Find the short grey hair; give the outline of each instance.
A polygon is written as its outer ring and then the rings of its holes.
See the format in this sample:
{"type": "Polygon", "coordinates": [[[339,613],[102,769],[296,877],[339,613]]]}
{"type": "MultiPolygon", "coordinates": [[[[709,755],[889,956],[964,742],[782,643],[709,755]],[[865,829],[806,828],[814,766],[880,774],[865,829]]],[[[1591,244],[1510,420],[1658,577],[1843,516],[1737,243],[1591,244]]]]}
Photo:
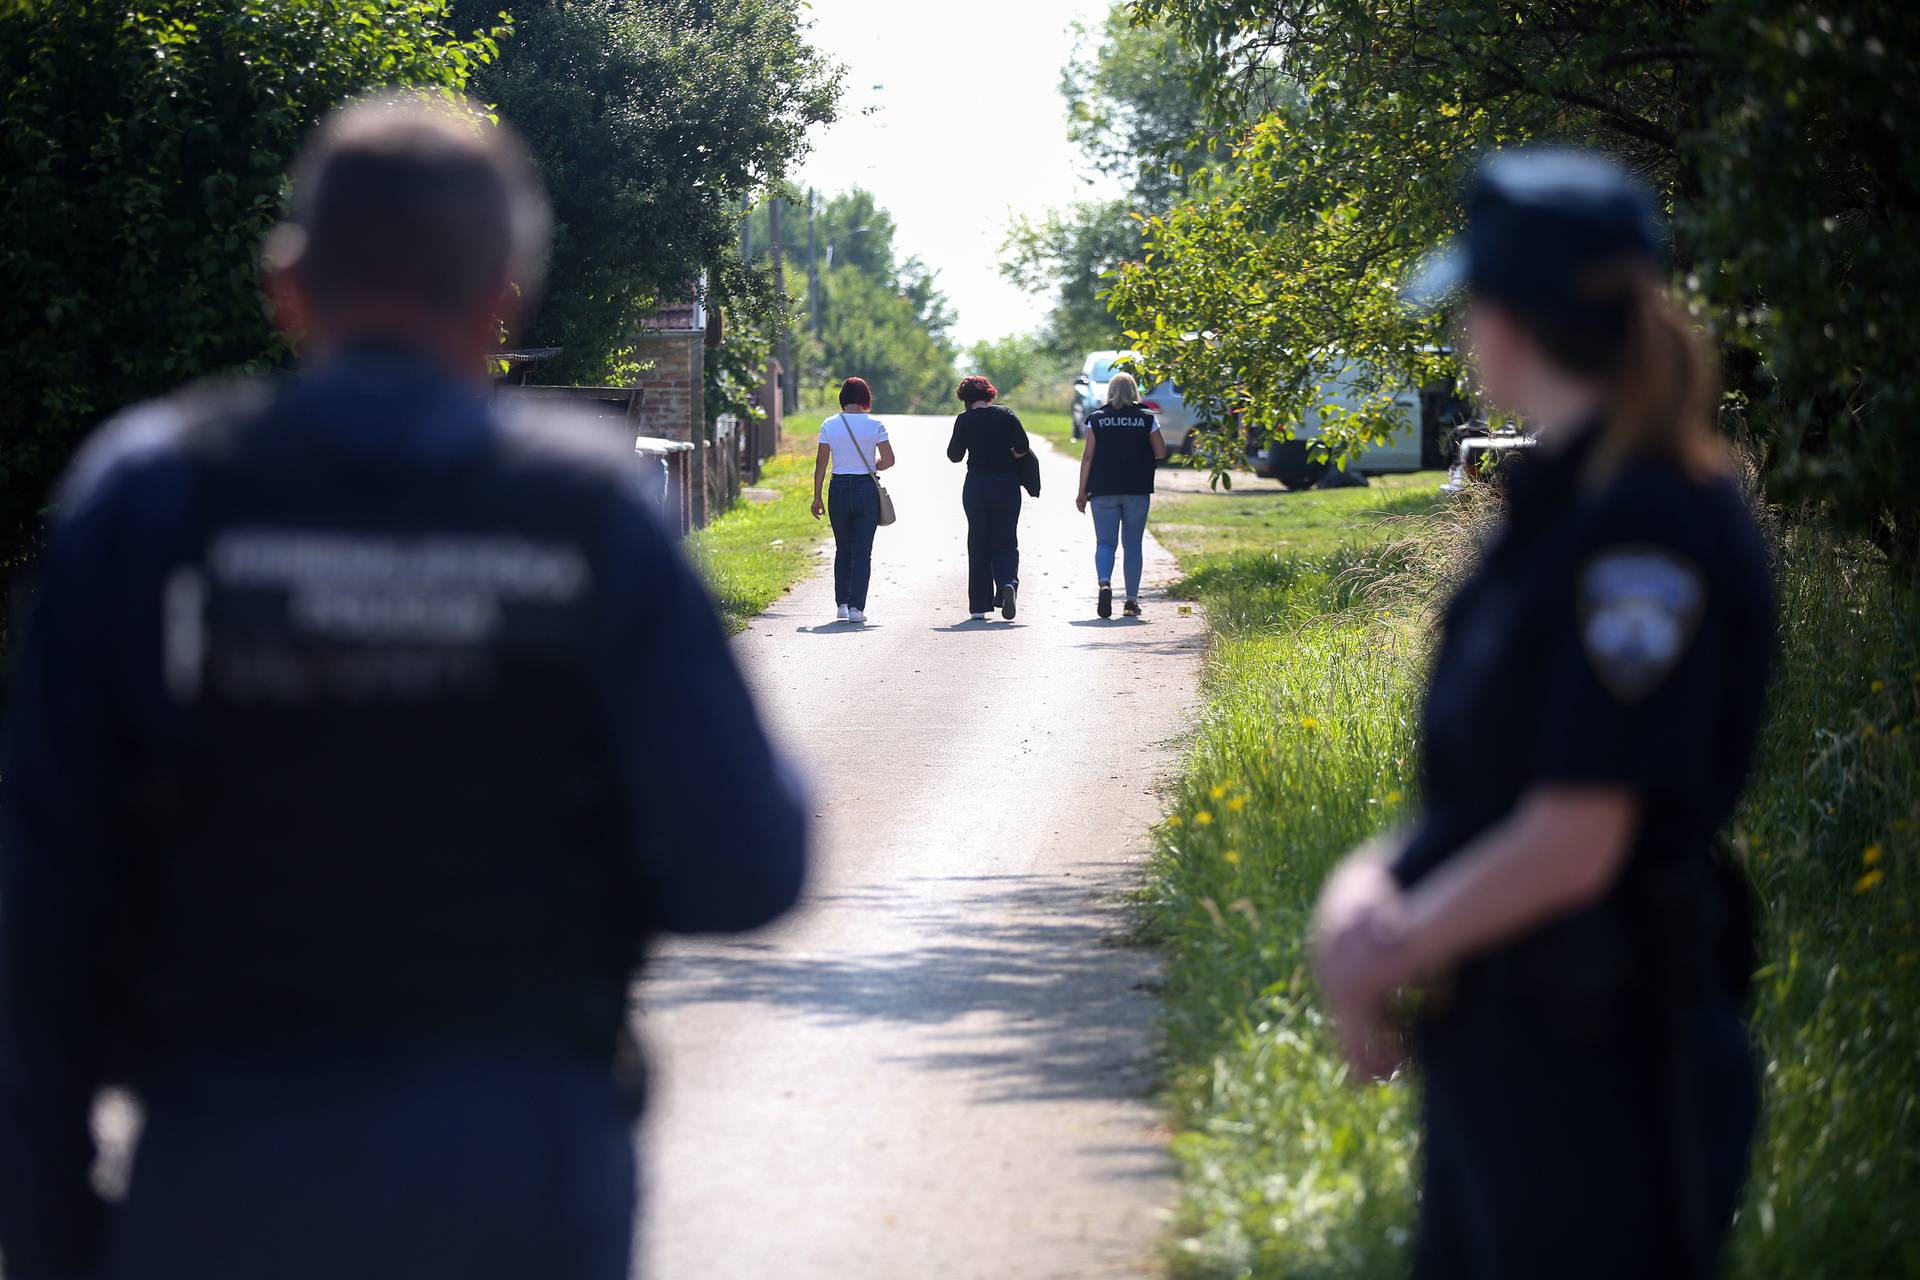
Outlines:
{"type": "Polygon", "coordinates": [[[543,283],[552,219],[545,193],[524,144],[508,126],[493,123],[469,102],[453,94],[410,93],[366,97],[336,110],[320,124],[293,169],[289,216],[267,241],[268,265],[292,270],[319,309],[349,300],[382,299],[456,313],[484,304],[509,284],[531,298],[543,283]]]}
{"type": "Polygon", "coordinates": [[[1124,371],[1116,371],[1110,375],[1107,391],[1107,403],[1111,406],[1125,406],[1138,403],[1140,398],[1138,383],[1133,375],[1124,371]]]}

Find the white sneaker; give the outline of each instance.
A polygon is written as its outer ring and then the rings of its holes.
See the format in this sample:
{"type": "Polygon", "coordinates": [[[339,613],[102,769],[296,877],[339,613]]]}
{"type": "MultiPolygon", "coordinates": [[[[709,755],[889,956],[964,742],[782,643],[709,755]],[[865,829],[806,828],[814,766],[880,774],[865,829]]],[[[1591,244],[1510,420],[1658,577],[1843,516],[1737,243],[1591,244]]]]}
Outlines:
{"type": "Polygon", "coordinates": [[[864,624],[867,620],[865,613],[858,608],[853,607],[849,607],[847,611],[847,617],[848,621],[858,624],[864,624]]]}
{"type": "Polygon", "coordinates": [[[837,605],[836,620],[841,621],[845,621],[849,620],[849,606],[843,604],[837,605]]]}
{"type": "Polygon", "coordinates": [[[987,614],[980,612],[975,612],[970,614],[970,620],[981,621],[987,619],[987,614]]]}

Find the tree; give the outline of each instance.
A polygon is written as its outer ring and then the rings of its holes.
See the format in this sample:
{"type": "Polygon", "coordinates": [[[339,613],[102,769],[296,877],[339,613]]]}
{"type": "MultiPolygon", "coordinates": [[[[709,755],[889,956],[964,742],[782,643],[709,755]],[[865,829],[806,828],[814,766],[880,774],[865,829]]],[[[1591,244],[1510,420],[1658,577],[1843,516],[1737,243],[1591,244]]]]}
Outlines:
{"type": "Polygon", "coordinates": [[[966,373],[985,376],[994,383],[1002,399],[1009,402],[1019,402],[1024,395],[1029,403],[1041,397],[1066,399],[1054,393],[1060,389],[1051,383],[1065,381],[1065,371],[1044,337],[1032,334],[1016,334],[996,340],[975,342],[965,353],[966,373]]]}
{"type": "Polygon", "coordinates": [[[1751,353],[1765,379],[1746,399],[1752,424],[1770,443],[1777,463],[1768,483],[1779,496],[1821,502],[1843,525],[1874,536],[1911,575],[1920,575],[1920,459],[1913,446],[1920,403],[1920,81],[1920,23],[1900,0],[1871,0],[1830,11],[1794,0],[1739,0],[1719,5],[1701,27],[1701,46],[1721,51],[1703,126],[1686,152],[1699,176],[1700,196],[1680,209],[1681,222],[1696,251],[1696,286],[1738,354],[1751,353]]]}
{"type": "MultiPolygon", "coordinates": [[[[788,257],[809,309],[801,318],[809,340],[795,345],[809,384],[822,394],[847,375],[865,376],[874,387],[877,410],[914,413],[935,406],[950,393],[955,353],[948,334],[955,317],[933,271],[917,258],[898,259],[895,244],[896,222],[870,193],[856,188],[813,206],[810,234],[807,208],[790,202],[782,209],[788,257]]],[[[753,233],[757,239],[766,221],[757,214],[753,233]]]]}
{"type": "Polygon", "coordinates": [[[1192,85],[1199,61],[1168,27],[1136,22],[1125,4],[1118,2],[1098,24],[1075,23],[1076,47],[1071,61],[1061,70],[1060,89],[1068,107],[1069,137],[1096,170],[1125,190],[1136,209],[1161,211],[1183,193],[1185,172],[1209,163],[1205,103],[1192,85]]]}
{"type": "Polygon", "coordinates": [[[0,400],[0,585],[34,553],[47,491],[83,432],[109,412],[198,376],[274,362],[284,352],[263,316],[257,285],[257,245],[283,209],[286,167],[304,135],[329,108],[374,86],[400,84],[455,89],[496,54],[495,33],[455,36],[444,0],[157,0],[132,6],[100,0],[63,0],[0,14],[0,322],[13,391],[0,400]]]}
{"type": "Polygon", "coordinates": [[[1916,28],[1898,0],[1859,0],[1838,20],[1799,0],[1722,0],[1685,6],[1610,0],[1546,7],[1523,0],[1442,0],[1417,6],[1379,6],[1367,0],[1302,0],[1278,14],[1272,0],[1136,0],[1137,19],[1168,24],[1193,52],[1211,120],[1238,135],[1231,165],[1182,206],[1146,224],[1143,256],[1124,271],[1113,301],[1153,365],[1265,426],[1285,431],[1330,364],[1357,358],[1387,383],[1430,373],[1440,333],[1384,305],[1420,255],[1458,225],[1460,179],[1483,151],[1542,138],[1604,147],[1657,188],[1675,212],[1677,266],[1728,346],[1732,417],[1774,430],[1782,476],[1824,499],[1847,526],[1878,532],[1890,548],[1916,547],[1912,477],[1898,435],[1911,419],[1913,239],[1916,28]]]}
{"type": "MultiPolygon", "coordinates": [[[[705,277],[711,301],[726,305],[738,329],[769,327],[776,298],[768,271],[750,269],[738,252],[739,211],[747,199],[778,185],[804,152],[808,127],[832,120],[838,93],[833,67],[808,45],[796,0],[521,0],[511,5],[516,31],[497,62],[476,75],[474,86],[525,134],[555,201],[555,244],[546,298],[519,335],[526,344],[562,347],[551,373],[564,380],[600,381],[624,377],[644,318],[663,299],[679,295],[705,277]]],[[[501,0],[461,0],[464,12],[477,15],[501,0]]]]}
{"type": "Polygon", "coordinates": [[[1075,364],[1089,351],[1120,345],[1119,325],[1111,317],[1104,296],[1117,263],[1139,251],[1139,229],[1131,213],[1163,210],[1183,192],[1189,175],[1210,163],[1204,102],[1190,84],[1198,63],[1167,27],[1135,23],[1124,4],[1115,4],[1100,24],[1078,24],[1076,47],[1059,83],[1068,108],[1070,137],[1100,174],[1093,197],[1036,217],[1016,216],[1003,243],[1002,275],[1028,292],[1053,299],[1042,333],[1054,360],[1062,369],[1075,364]]]}

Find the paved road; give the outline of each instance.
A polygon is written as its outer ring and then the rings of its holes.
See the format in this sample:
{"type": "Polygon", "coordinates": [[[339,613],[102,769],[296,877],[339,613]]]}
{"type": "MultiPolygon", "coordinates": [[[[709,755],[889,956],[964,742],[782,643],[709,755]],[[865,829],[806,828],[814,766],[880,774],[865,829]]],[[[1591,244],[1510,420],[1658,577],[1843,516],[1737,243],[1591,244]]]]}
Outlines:
{"type": "MultiPolygon", "coordinates": [[[[1152,1048],[1152,957],[1117,942],[1126,920],[1116,897],[1135,882],[1146,830],[1160,812],[1154,786],[1174,770],[1204,642],[1199,620],[1149,592],[1145,622],[1098,620],[1093,612],[1090,521],[1072,510],[1075,462],[1050,452],[1043,458],[1045,495],[1022,515],[1023,589],[1016,623],[968,621],[960,470],[943,458],[950,419],[890,419],[900,465],[887,476],[902,518],[879,535],[868,627],[833,623],[830,562],[736,641],[771,723],[814,778],[819,844],[807,905],[789,924],[745,940],[670,948],[642,986],[642,1021],[657,1076],[644,1148],[650,1182],[641,1249],[646,1280],[776,1277],[786,1280],[1045,1280],[1148,1276],[1172,1185],[1145,1059],[1152,1048]]],[[[1150,582],[1171,578],[1173,562],[1150,542],[1150,582]]]]}

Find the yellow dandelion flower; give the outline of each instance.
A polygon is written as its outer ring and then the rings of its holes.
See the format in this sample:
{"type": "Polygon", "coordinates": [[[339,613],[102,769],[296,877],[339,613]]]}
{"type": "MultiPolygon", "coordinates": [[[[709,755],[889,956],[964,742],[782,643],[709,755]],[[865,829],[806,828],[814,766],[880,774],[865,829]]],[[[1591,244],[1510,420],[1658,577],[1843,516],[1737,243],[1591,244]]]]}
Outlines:
{"type": "Polygon", "coordinates": [[[1879,862],[1883,855],[1882,845],[1876,842],[1868,845],[1862,853],[1862,863],[1867,866],[1872,866],[1879,862]]]}
{"type": "Polygon", "coordinates": [[[1403,798],[1402,792],[1398,790],[1392,790],[1385,797],[1386,803],[1391,804],[1398,804],[1402,802],[1403,798]]]}
{"type": "Polygon", "coordinates": [[[1226,807],[1232,812],[1237,813],[1243,810],[1247,802],[1246,797],[1242,795],[1236,795],[1227,801],[1226,807]]]}
{"type": "Polygon", "coordinates": [[[1228,849],[1223,855],[1223,859],[1230,864],[1236,865],[1240,862],[1241,856],[1237,850],[1228,849]]]}
{"type": "Polygon", "coordinates": [[[1884,680],[1876,679],[1870,684],[1870,691],[1874,693],[1879,693],[1883,691],[1885,687],[1884,680]]]}
{"type": "Polygon", "coordinates": [[[1182,823],[1182,819],[1180,815],[1175,814],[1168,817],[1165,825],[1170,828],[1179,827],[1182,823]]]}
{"type": "Polygon", "coordinates": [[[1866,893],[1881,884],[1884,879],[1884,874],[1882,870],[1875,868],[1867,872],[1857,880],[1853,890],[1857,893],[1866,893]]]}
{"type": "Polygon", "coordinates": [[[1304,716],[1300,718],[1299,724],[1303,729],[1312,730],[1318,727],[1319,722],[1315,717],[1309,716],[1304,716]]]}
{"type": "Polygon", "coordinates": [[[1224,785],[1216,785],[1210,789],[1209,795],[1212,800],[1219,801],[1225,797],[1227,789],[1224,785]]]}
{"type": "Polygon", "coordinates": [[[1213,816],[1210,811],[1204,810],[1196,812],[1193,819],[1196,824],[1202,826],[1208,826],[1212,824],[1213,820],[1213,816]]]}

